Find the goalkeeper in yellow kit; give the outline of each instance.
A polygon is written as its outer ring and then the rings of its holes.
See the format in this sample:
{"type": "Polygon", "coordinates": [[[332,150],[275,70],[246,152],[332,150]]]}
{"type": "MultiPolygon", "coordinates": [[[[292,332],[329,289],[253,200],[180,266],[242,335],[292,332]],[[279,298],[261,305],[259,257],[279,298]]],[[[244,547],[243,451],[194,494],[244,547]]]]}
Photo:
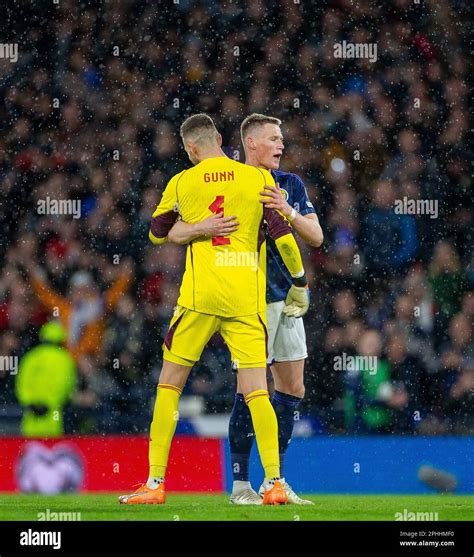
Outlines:
{"type": "MultiPolygon", "coordinates": [[[[259,193],[265,185],[275,185],[274,179],[268,171],[240,163],[226,157],[221,148],[221,138],[211,118],[203,113],[189,117],[182,125],[180,132],[186,152],[194,166],[174,176],[167,185],[159,205],[153,214],[149,236],[154,245],[164,243],[172,226],[179,218],[189,223],[198,223],[213,213],[217,215],[230,214],[237,216],[239,228],[228,236],[201,238],[202,231],[196,231],[197,239],[188,243],[186,265],[176,309],[163,345],[163,367],[160,375],[149,442],[149,479],[132,494],[119,497],[121,504],[161,504],[165,502],[165,476],[170,446],[176,427],[179,397],[194,363],[199,360],[203,349],[214,333],[219,332],[229,348],[234,366],[238,371],[240,387],[251,414],[258,449],[265,473],[263,504],[284,504],[288,500],[280,481],[277,418],[268,396],[266,373],[267,330],[266,323],[266,263],[264,221],[293,279],[293,284],[286,303],[290,312],[297,306],[308,309],[309,294],[300,253],[287,221],[279,212],[261,205],[259,193]]],[[[229,231],[237,227],[230,225],[229,231]]]]}

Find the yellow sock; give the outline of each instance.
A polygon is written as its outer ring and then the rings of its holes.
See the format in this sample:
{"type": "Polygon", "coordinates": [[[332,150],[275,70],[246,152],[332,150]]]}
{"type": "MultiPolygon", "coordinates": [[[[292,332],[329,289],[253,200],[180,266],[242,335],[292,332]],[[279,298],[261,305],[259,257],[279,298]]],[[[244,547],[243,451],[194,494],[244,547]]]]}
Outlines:
{"type": "Polygon", "coordinates": [[[182,390],[175,386],[166,384],[159,384],[158,387],[154,410],[153,419],[150,430],[149,453],[150,477],[164,477],[166,470],[171,443],[175,432],[178,418],[178,403],[182,390]]]}
{"type": "Polygon", "coordinates": [[[276,415],[273,407],[270,402],[267,390],[257,390],[248,394],[245,399],[250,411],[258,449],[261,460],[265,473],[266,480],[280,476],[278,433],[278,425],[276,415]]]}

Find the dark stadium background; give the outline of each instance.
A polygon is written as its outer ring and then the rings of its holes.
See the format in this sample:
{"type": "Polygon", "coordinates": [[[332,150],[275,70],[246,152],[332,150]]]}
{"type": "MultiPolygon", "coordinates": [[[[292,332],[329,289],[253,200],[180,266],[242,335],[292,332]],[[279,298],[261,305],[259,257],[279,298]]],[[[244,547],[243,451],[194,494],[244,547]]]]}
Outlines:
{"type": "MultiPolygon", "coordinates": [[[[302,176],[326,236],[322,249],[302,248],[312,291],[312,306],[305,320],[310,355],[306,364],[306,396],[301,409],[301,434],[377,434],[470,435],[474,430],[472,389],[474,384],[472,220],[468,105],[472,71],[467,44],[469,3],[401,0],[378,2],[341,0],[332,2],[258,1],[88,2],[61,0],[58,6],[49,1],[17,1],[4,8],[2,41],[19,43],[19,61],[0,60],[0,216],[3,228],[0,249],[0,356],[22,356],[38,344],[38,329],[51,317],[38,281],[69,301],[71,282],[92,279],[100,293],[121,280],[118,297],[94,345],[76,353],[78,388],[65,410],[66,434],[147,433],[161,360],[161,344],[177,297],[185,251],[177,246],[152,247],[147,236],[150,217],[169,178],[189,163],[179,140],[178,127],[187,116],[204,110],[215,119],[229,153],[240,150],[239,125],[245,115],[259,111],[282,119],[286,145],[281,168],[302,176]],[[389,396],[369,401],[351,375],[334,369],[335,356],[361,354],[367,331],[375,331],[375,353],[388,371],[389,396]],[[334,58],[333,44],[342,41],[378,44],[377,62],[334,58]],[[48,196],[52,199],[81,199],[82,217],[38,215],[37,203],[48,196]],[[438,201],[439,216],[395,214],[394,202],[404,198],[438,201]],[[369,425],[362,414],[368,404],[387,411],[380,423],[369,425]]],[[[236,383],[225,346],[216,337],[193,372],[183,396],[181,432],[196,433],[195,417],[229,413],[236,383]]],[[[5,369],[0,370],[0,433],[20,435],[21,408],[15,393],[16,376],[5,369]]]]}

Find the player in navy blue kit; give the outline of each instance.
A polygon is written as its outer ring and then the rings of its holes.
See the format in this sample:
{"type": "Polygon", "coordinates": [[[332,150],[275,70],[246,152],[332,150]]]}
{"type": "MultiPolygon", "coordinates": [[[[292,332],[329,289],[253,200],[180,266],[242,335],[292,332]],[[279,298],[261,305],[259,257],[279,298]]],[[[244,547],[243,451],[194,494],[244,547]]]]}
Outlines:
{"type": "MultiPolygon", "coordinates": [[[[292,436],[295,413],[304,395],[304,361],[307,356],[305,332],[302,318],[308,307],[308,300],[301,300],[300,305],[294,305],[290,315],[284,305],[293,282],[272,240],[269,236],[267,240],[267,288],[268,362],[274,379],[275,391],[271,399],[278,419],[280,463],[282,482],[288,497],[288,503],[299,504],[313,504],[297,496],[284,477],[284,457],[292,436]]],[[[262,203],[278,210],[287,218],[296,234],[309,245],[319,247],[323,240],[323,234],[313,206],[308,197],[303,181],[297,175],[278,170],[284,147],[280,119],[253,113],[242,121],[241,132],[247,164],[271,171],[277,186],[266,186],[262,193],[262,203]]],[[[233,477],[233,487],[230,503],[244,505],[260,505],[262,497],[253,490],[249,481],[249,460],[254,437],[254,431],[250,412],[238,383],[229,426],[229,432],[233,477]]],[[[176,244],[185,244],[200,237],[228,236],[239,227],[235,216],[225,216],[221,213],[194,224],[178,221],[169,232],[168,239],[176,244]]],[[[258,492],[263,493],[263,484],[258,492]]]]}
{"type": "MultiPolygon", "coordinates": [[[[286,298],[292,283],[291,279],[271,239],[267,237],[267,284],[268,362],[273,376],[275,389],[272,399],[278,421],[281,476],[290,504],[313,504],[307,500],[301,499],[284,479],[284,457],[292,436],[295,413],[304,395],[304,361],[307,356],[306,340],[303,319],[296,313],[290,316],[283,313],[286,298]]],[[[253,114],[244,119],[241,126],[241,134],[246,156],[246,164],[270,170],[278,187],[266,186],[261,199],[267,206],[277,209],[288,219],[293,229],[304,242],[318,248],[323,242],[323,234],[318,219],[303,182],[299,176],[278,170],[284,147],[280,120],[260,114],[253,114]]],[[[229,437],[233,478],[233,487],[230,502],[243,505],[261,504],[261,497],[253,490],[249,481],[249,459],[254,436],[251,416],[238,387],[229,425],[229,437]]]]}

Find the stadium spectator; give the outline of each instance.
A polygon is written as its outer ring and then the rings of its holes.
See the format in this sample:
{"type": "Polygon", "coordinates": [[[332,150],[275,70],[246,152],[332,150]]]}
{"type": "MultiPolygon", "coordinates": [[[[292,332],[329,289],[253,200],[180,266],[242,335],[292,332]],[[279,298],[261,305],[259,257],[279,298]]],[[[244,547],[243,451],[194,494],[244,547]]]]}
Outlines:
{"type": "Polygon", "coordinates": [[[27,352],[21,359],[15,386],[17,399],[23,408],[23,415],[21,427],[22,434],[29,437],[57,437],[63,435],[63,407],[70,399],[76,387],[76,368],[74,360],[70,354],[63,346],[66,340],[66,331],[58,322],[52,321],[42,326],[39,333],[40,345],[27,352]]]}
{"type": "Polygon", "coordinates": [[[438,345],[444,338],[445,340],[449,322],[452,317],[460,308],[463,297],[468,287],[466,274],[462,269],[459,255],[453,245],[448,241],[441,241],[436,245],[429,268],[429,280],[433,295],[433,300],[437,311],[435,321],[435,339],[438,345]]]}
{"type": "Polygon", "coordinates": [[[470,360],[465,360],[460,367],[458,372],[449,378],[448,389],[448,395],[446,407],[446,412],[450,425],[449,432],[457,434],[472,434],[474,427],[474,401],[473,397],[474,389],[474,363],[472,359],[470,360]]]}
{"type": "Polygon", "coordinates": [[[67,345],[72,354],[77,361],[86,354],[97,356],[101,354],[106,312],[111,310],[116,304],[125,291],[130,281],[131,270],[121,273],[110,288],[102,296],[98,291],[91,275],[84,271],[77,272],[72,277],[69,284],[69,297],[62,296],[49,287],[40,268],[31,267],[31,283],[34,291],[40,301],[50,313],[59,318],[67,332],[67,345]]]}
{"type": "Polygon", "coordinates": [[[393,432],[410,432],[416,430],[431,410],[431,402],[433,398],[433,390],[434,384],[421,361],[415,356],[409,354],[407,344],[403,335],[398,334],[390,336],[387,343],[386,355],[390,370],[390,378],[396,388],[402,393],[406,393],[408,400],[405,407],[401,407],[394,419],[393,432]]]}
{"type": "Polygon", "coordinates": [[[468,317],[463,313],[458,313],[451,320],[449,326],[449,341],[440,347],[441,356],[441,361],[444,368],[458,368],[464,360],[470,360],[474,359],[474,341],[472,337],[472,323],[468,317]]]}
{"type": "Polygon", "coordinates": [[[394,212],[394,205],[397,195],[394,185],[390,182],[385,180],[373,185],[373,207],[369,209],[367,216],[364,222],[364,229],[363,234],[365,238],[364,251],[369,269],[378,275],[385,273],[389,276],[394,273],[398,274],[405,270],[408,264],[414,260],[418,250],[418,241],[415,221],[412,215],[399,215],[394,212]]]}
{"type": "Polygon", "coordinates": [[[382,338],[379,332],[374,330],[367,330],[361,335],[357,347],[357,353],[353,364],[348,366],[345,374],[346,384],[346,393],[345,397],[346,409],[346,427],[348,431],[360,433],[386,433],[397,429],[400,423],[404,425],[409,397],[404,381],[395,381],[391,373],[389,362],[382,355],[382,338]]]}

